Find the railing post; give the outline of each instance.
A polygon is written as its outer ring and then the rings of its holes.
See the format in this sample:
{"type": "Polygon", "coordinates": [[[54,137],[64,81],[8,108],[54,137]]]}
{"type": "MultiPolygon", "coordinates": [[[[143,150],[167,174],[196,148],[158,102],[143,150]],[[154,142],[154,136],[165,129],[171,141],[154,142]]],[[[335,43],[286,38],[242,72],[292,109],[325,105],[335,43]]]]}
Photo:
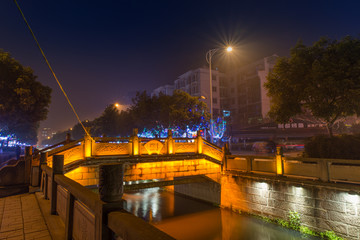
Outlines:
{"type": "Polygon", "coordinates": [[[330,162],[325,159],[321,159],[318,163],[320,166],[320,177],[319,177],[321,181],[325,182],[329,182],[330,178],[330,170],[329,166],[330,162]]]}
{"type": "Polygon", "coordinates": [[[71,142],[71,135],[72,134],[68,133],[66,135],[66,140],[65,140],[67,143],[71,142]]]}
{"type": "Polygon", "coordinates": [[[67,199],[66,208],[65,228],[65,239],[68,240],[72,240],[73,238],[73,228],[74,210],[74,206],[75,198],[69,191],[68,195],[69,194],[67,199]]]}
{"type": "Polygon", "coordinates": [[[246,172],[250,173],[252,170],[252,157],[246,157],[246,164],[247,162],[246,167],[246,172]]]}
{"type": "Polygon", "coordinates": [[[122,209],[123,184],[123,180],[124,170],[123,164],[104,164],[99,166],[99,190],[100,200],[106,203],[100,205],[95,214],[97,219],[96,224],[96,239],[108,239],[111,235],[111,230],[107,227],[108,223],[107,216],[109,212],[118,210],[122,209]]]}
{"type": "Polygon", "coordinates": [[[276,154],[275,158],[276,162],[277,175],[283,175],[284,173],[284,166],[283,162],[282,151],[281,147],[276,147],[276,154]]]}
{"type": "Polygon", "coordinates": [[[134,129],[133,130],[133,136],[131,138],[132,142],[131,149],[131,154],[134,156],[140,155],[138,154],[140,153],[139,146],[138,129],[136,128],[134,129]]]}
{"type": "Polygon", "coordinates": [[[174,154],[175,152],[175,146],[174,141],[172,137],[172,130],[169,129],[168,131],[167,144],[167,154],[174,154]]]}
{"type": "Polygon", "coordinates": [[[48,153],[46,152],[41,152],[40,156],[39,171],[39,181],[41,189],[43,190],[44,183],[42,183],[42,170],[41,166],[44,165],[48,164],[47,163],[47,161],[48,153]]]}
{"type": "Polygon", "coordinates": [[[84,136],[84,158],[88,158],[92,156],[92,147],[93,143],[91,142],[93,142],[91,136],[87,134],[88,132],[90,135],[90,128],[87,127],[86,130],[87,132],[84,136]]]}
{"type": "Polygon", "coordinates": [[[31,169],[32,155],[32,146],[29,146],[25,147],[25,178],[25,183],[29,184],[31,183],[30,179],[31,173],[30,174],[31,169]]]}
{"type": "Polygon", "coordinates": [[[197,133],[196,142],[196,149],[198,154],[202,154],[203,152],[203,142],[200,131],[198,129],[197,133]]]}
{"type": "Polygon", "coordinates": [[[58,174],[63,174],[64,160],[64,155],[54,155],[53,158],[53,166],[51,176],[52,183],[51,190],[51,213],[52,215],[56,215],[57,213],[56,209],[57,201],[57,184],[55,181],[55,175],[58,174]]]}

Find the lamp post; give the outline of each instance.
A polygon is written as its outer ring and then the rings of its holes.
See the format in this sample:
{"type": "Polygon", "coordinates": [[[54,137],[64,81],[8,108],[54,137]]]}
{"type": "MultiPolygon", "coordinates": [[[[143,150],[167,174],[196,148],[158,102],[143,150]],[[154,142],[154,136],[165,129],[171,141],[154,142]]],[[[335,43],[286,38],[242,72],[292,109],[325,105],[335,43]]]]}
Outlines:
{"type": "MultiPolygon", "coordinates": [[[[209,65],[209,76],[210,96],[210,127],[211,143],[213,143],[213,106],[213,102],[212,91],[213,93],[212,84],[212,68],[211,66],[212,62],[212,58],[217,51],[222,50],[219,48],[209,50],[206,54],[206,59],[209,65]]],[[[230,46],[226,48],[227,53],[228,52],[230,52],[233,50],[230,46]]]]}

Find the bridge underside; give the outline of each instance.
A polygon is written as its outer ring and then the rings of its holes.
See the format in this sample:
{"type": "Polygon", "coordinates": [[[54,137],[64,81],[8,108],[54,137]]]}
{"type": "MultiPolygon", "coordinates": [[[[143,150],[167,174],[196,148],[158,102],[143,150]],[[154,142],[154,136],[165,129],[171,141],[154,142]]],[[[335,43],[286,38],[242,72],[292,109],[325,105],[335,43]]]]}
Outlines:
{"type": "MultiPolygon", "coordinates": [[[[201,154],[181,155],[176,155],[161,155],[163,156],[152,155],[145,157],[141,155],[141,158],[131,157],[99,157],[91,158],[74,162],[65,166],[66,176],[76,181],[84,186],[98,185],[99,179],[98,165],[106,163],[124,163],[124,182],[130,182],[144,180],[157,180],[164,183],[154,183],[150,186],[165,184],[174,185],[169,183],[175,179],[173,178],[187,177],[205,175],[212,175],[221,172],[221,163],[207,156],[201,154]]],[[[195,180],[200,182],[200,179],[195,180]]]]}

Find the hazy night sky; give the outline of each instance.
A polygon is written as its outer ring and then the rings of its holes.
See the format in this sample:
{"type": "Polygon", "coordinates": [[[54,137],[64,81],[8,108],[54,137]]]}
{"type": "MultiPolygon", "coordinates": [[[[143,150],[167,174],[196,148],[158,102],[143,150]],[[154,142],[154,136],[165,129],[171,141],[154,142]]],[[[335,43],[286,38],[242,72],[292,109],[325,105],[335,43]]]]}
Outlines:
{"type": "MultiPolygon", "coordinates": [[[[232,63],[239,66],[244,62],[250,62],[274,54],[285,57],[300,38],[308,45],[325,35],[333,39],[339,39],[347,35],[359,37],[360,29],[360,1],[333,1],[329,0],[295,1],[139,1],[72,1],[17,0],[29,22],[59,79],[82,120],[95,118],[100,115],[107,105],[116,102],[129,104],[136,91],[146,90],[150,92],[155,88],[165,84],[172,84],[177,77],[186,71],[206,65],[205,54],[209,49],[218,47],[228,42],[236,46],[236,59],[232,63]]],[[[56,83],[12,0],[0,0],[0,48],[8,52],[22,64],[32,68],[39,81],[53,89],[52,98],[48,119],[41,124],[42,127],[50,127],[56,130],[64,130],[73,126],[77,121],[56,83]]]]}

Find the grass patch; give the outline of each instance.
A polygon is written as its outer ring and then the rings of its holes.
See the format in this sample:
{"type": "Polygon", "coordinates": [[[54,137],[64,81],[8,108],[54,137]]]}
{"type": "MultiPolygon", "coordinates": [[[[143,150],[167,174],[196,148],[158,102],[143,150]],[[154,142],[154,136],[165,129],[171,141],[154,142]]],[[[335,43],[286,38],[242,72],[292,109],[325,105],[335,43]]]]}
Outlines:
{"type": "Polygon", "coordinates": [[[301,220],[300,215],[298,212],[294,211],[289,211],[288,217],[287,220],[280,219],[276,218],[271,218],[263,216],[255,215],[257,214],[242,213],[241,210],[237,211],[233,210],[239,213],[240,214],[244,214],[248,215],[253,216],[262,220],[269,223],[273,223],[281,226],[287,228],[292,229],[301,233],[305,235],[316,236],[314,237],[319,237],[326,240],[345,240],[341,237],[336,235],[335,231],[330,231],[320,232],[312,230],[305,226],[301,225],[301,220]]]}

